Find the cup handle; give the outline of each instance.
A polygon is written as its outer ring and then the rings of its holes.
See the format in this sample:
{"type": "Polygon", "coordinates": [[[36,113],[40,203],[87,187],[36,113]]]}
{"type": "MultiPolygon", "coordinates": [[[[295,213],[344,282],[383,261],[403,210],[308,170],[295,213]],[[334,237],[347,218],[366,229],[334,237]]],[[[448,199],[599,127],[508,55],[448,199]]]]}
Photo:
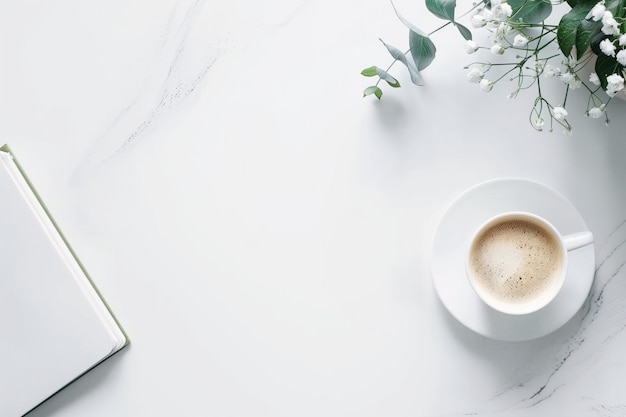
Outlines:
{"type": "Polygon", "coordinates": [[[593,234],[589,231],[586,231],[563,236],[564,245],[567,251],[573,250],[590,244],[594,242],[593,234]]]}

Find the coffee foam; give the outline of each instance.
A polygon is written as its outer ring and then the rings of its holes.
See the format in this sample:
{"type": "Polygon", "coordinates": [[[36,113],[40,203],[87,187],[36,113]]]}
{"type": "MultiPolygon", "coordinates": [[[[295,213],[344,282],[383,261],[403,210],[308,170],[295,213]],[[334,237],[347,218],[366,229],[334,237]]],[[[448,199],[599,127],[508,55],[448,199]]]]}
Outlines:
{"type": "Polygon", "coordinates": [[[546,290],[557,284],[563,265],[563,261],[559,243],[556,237],[542,227],[530,221],[518,219],[513,219],[497,224],[482,232],[476,239],[471,251],[470,269],[475,279],[475,284],[498,300],[509,303],[524,303],[529,302],[538,297],[546,290]]]}

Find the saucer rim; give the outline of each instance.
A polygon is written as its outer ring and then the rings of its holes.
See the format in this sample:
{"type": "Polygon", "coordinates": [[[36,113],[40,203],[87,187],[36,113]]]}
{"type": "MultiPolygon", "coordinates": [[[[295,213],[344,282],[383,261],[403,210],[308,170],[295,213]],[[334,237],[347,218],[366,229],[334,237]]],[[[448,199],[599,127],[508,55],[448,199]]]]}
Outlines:
{"type": "MultiPolygon", "coordinates": [[[[504,334],[500,332],[487,329],[485,325],[476,320],[465,318],[460,312],[464,307],[467,312],[469,307],[465,306],[460,308],[449,305],[449,297],[442,293],[448,288],[441,281],[450,281],[437,276],[436,265],[437,258],[436,253],[440,230],[453,210],[460,204],[467,203],[472,200],[472,195],[483,189],[503,185],[501,184],[539,189],[553,198],[553,205],[556,200],[560,200],[561,205],[567,208],[576,220],[577,228],[581,227],[590,230],[577,208],[563,194],[544,183],[532,179],[521,177],[499,177],[480,182],[466,189],[455,197],[444,209],[436,224],[435,231],[431,240],[430,271],[435,291],[439,299],[448,312],[461,324],[478,334],[491,339],[505,341],[524,341],[536,339],[547,335],[559,329],[572,319],[584,304],[591,289],[594,277],[595,263],[595,251],[593,243],[572,253],[570,257],[578,258],[578,263],[590,268],[588,276],[585,280],[585,285],[581,288],[575,285],[570,290],[577,292],[581,302],[565,314],[559,310],[554,311],[553,324],[534,331],[522,330],[516,334],[512,333],[504,334]]],[[[473,296],[474,300],[467,302],[482,304],[486,313],[501,320],[508,321],[513,324],[517,317],[494,310],[479,299],[470,287],[470,292],[473,296]]],[[[556,299],[545,307],[535,312],[525,315],[523,320],[532,320],[535,316],[538,320],[550,308],[550,304],[555,303],[556,299]]],[[[567,276],[579,273],[572,270],[572,262],[568,262],[567,276]]],[[[462,274],[458,279],[467,279],[466,275],[462,274]]],[[[544,207],[550,207],[551,203],[543,203],[544,207]]],[[[559,305],[551,306],[553,310],[558,309],[559,305]]],[[[489,209],[480,209],[484,212],[489,209]]],[[[465,284],[470,286],[469,282],[465,284]]]]}

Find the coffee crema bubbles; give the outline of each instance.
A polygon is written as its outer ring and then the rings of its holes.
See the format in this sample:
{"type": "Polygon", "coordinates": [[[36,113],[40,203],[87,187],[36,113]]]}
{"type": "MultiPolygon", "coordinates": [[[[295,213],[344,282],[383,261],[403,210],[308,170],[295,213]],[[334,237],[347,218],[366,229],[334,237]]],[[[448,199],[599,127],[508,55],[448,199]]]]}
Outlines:
{"type": "Polygon", "coordinates": [[[559,238],[540,225],[525,219],[509,219],[493,225],[480,233],[471,246],[469,268],[474,277],[474,282],[493,298],[506,303],[528,303],[538,298],[558,284],[564,263],[559,238]]]}

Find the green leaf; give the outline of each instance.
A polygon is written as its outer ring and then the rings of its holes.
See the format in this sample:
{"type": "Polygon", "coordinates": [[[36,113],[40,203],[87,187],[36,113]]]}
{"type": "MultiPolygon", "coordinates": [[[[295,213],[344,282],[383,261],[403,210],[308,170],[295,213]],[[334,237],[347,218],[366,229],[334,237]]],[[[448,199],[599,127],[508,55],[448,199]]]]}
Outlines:
{"type": "Polygon", "coordinates": [[[561,20],[558,26],[557,33],[557,40],[559,47],[561,51],[565,56],[569,56],[575,44],[576,40],[576,31],[581,21],[574,16],[569,16],[571,11],[564,15],[561,20]]]}
{"type": "Polygon", "coordinates": [[[602,88],[606,90],[607,86],[607,77],[615,73],[620,69],[620,65],[616,59],[603,54],[599,54],[595,66],[595,71],[599,78],[601,83],[602,88]]]}
{"type": "Polygon", "coordinates": [[[377,75],[376,66],[370,66],[372,67],[365,68],[365,69],[361,71],[361,74],[367,77],[371,77],[377,75]]]}
{"type": "Polygon", "coordinates": [[[619,20],[619,18],[624,17],[624,16],[626,12],[625,8],[626,4],[626,0],[611,0],[606,3],[606,8],[607,10],[612,12],[613,16],[619,20]]]}
{"type": "Polygon", "coordinates": [[[512,21],[522,21],[526,23],[531,23],[535,24],[543,22],[552,12],[552,3],[548,0],[509,0],[508,2],[514,11],[511,18],[512,21]]]}
{"type": "Polygon", "coordinates": [[[599,33],[594,34],[591,39],[590,46],[591,50],[598,56],[603,55],[605,54],[601,51],[600,44],[604,39],[608,38],[608,36],[601,32],[597,32],[599,33]]]}
{"type": "Polygon", "coordinates": [[[382,95],[383,94],[381,89],[379,87],[375,86],[370,86],[366,88],[363,93],[363,97],[374,94],[380,101],[380,99],[382,95]]]}
{"type": "Polygon", "coordinates": [[[406,66],[407,62],[406,57],[404,52],[393,46],[384,42],[382,39],[379,39],[393,58],[405,64],[406,66]]]}
{"type": "Polygon", "coordinates": [[[508,0],[508,4],[512,7],[513,11],[511,18],[512,21],[522,21],[526,23],[533,23],[535,24],[543,22],[552,12],[552,3],[548,0],[508,0]]]}
{"type": "Polygon", "coordinates": [[[409,42],[411,54],[416,67],[420,71],[429,66],[435,58],[436,48],[434,44],[427,35],[425,36],[411,30],[409,33],[409,42]]]}
{"type": "Polygon", "coordinates": [[[472,40],[472,34],[470,30],[464,26],[458,23],[454,22],[454,24],[457,28],[465,40],[472,40]]]}
{"type": "Polygon", "coordinates": [[[395,87],[395,88],[400,87],[400,83],[392,76],[386,71],[382,69],[377,67],[376,70],[376,74],[383,80],[387,82],[390,86],[395,87]]]}
{"type": "Polygon", "coordinates": [[[404,64],[407,68],[409,72],[411,80],[415,85],[423,85],[419,72],[419,71],[412,60],[407,60],[406,54],[397,48],[384,42],[381,38],[380,40],[393,58],[399,61],[404,64]]]}
{"type": "Polygon", "coordinates": [[[575,39],[576,53],[578,59],[590,48],[592,37],[596,34],[600,32],[602,25],[601,21],[596,22],[589,20],[583,19],[580,23],[576,31],[575,39]]]}
{"type": "Polygon", "coordinates": [[[427,36],[426,34],[409,21],[406,19],[401,15],[399,13],[395,7],[395,5],[392,1],[392,6],[398,18],[410,31],[415,32],[420,35],[423,36],[427,36]]]}
{"type": "Polygon", "coordinates": [[[426,0],[425,3],[428,10],[436,16],[442,19],[454,22],[454,13],[456,6],[456,0],[426,0]]]}
{"type": "MultiPolygon", "coordinates": [[[[597,2],[596,0],[583,0],[562,17],[559,23],[557,31],[557,41],[562,54],[569,57],[576,43],[577,31],[582,21],[584,20],[591,9],[597,2]]],[[[582,50],[580,54],[585,53],[582,50]]]]}
{"type": "Polygon", "coordinates": [[[395,11],[398,18],[409,30],[409,41],[410,51],[417,70],[420,71],[427,67],[434,59],[436,51],[434,43],[429,39],[428,35],[415,26],[401,15],[400,15],[392,2],[395,11]]]}
{"type": "Polygon", "coordinates": [[[386,71],[376,66],[372,66],[363,70],[361,74],[368,77],[375,76],[377,75],[378,77],[387,82],[390,86],[395,87],[401,87],[398,81],[386,71]]]}

